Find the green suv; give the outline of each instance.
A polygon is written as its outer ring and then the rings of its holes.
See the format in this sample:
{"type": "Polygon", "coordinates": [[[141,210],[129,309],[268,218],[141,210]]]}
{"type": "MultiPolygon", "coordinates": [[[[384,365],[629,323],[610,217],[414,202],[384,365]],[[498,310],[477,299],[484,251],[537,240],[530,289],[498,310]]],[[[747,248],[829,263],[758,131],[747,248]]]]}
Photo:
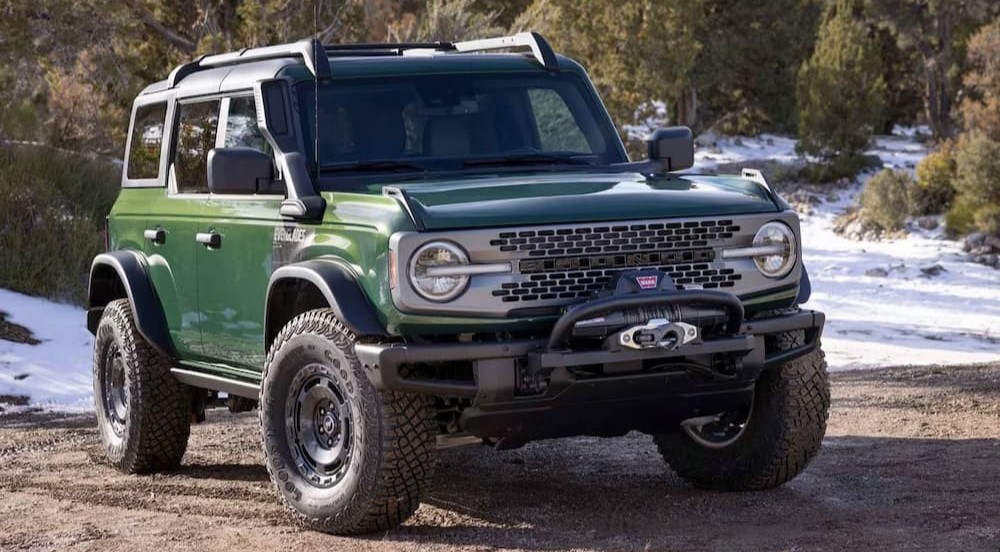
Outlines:
{"type": "Polygon", "coordinates": [[[235,411],[258,408],[266,467],[280,496],[302,522],[321,531],[345,534],[385,530],[411,516],[430,486],[436,448],[474,442],[505,450],[541,439],[582,435],[617,437],[634,430],[650,434],[669,467],[697,487],[731,490],[766,489],[793,479],[817,453],[824,434],[830,398],[820,339],[824,315],[798,308],[810,296],[796,215],[755,170],[727,177],[679,172],[694,165],[691,131],[677,126],[650,135],[647,160],[632,163],[584,68],[555,52],[537,33],[509,37],[453,43],[323,45],[314,40],[199,58],[145,89],[134,102],[120,196],[108,218],[108,251],[95,258],[90,276],[88,326],[95,335],[94,388],[101,437],[110,463],[129,474],[171,469],[182,460],[192,423],[204,420],[205,408],[225,402],[235,411]]]}

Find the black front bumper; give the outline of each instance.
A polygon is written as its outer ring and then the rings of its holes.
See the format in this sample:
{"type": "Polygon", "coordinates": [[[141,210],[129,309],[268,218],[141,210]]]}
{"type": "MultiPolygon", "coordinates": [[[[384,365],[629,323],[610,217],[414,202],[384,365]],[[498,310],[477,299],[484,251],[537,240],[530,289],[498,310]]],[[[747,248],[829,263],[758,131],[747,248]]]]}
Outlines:
{"type": "Polygon", "coordinates": [[[656,433],[692,417],[726,411],[749,403],[755,382],[761,371],[814,351],[818,346],[825,316],[817,311],[802,311],[759,320],[743,321],[742,307],[731,293],[699,291],[617,297],[589,302],[571,309],[555,324],[550,338],[489,342],[423,344],[358,344],[354,350],[376,388],[466,399],[472,404],[463,411],[460,421],[463,430],[477,436],[505,441],[511,446],[535,439],[576,435],[620,435],[632,430],[656,433]],[[680,346],[674,350],[568,350],[566,337],[575,322],[598,313],[652,301],[678,301],[693,303],[718,303],[730,311],[725,336],[680,346]],[[475,380],[450,380],[407,375],[421,372],[410,367],[449,362],[470,362],[475,380]],[[805,339],[800,347],[780,351],[767,346],[768,335],[804,329],[805,339]],[[523,392],[524,374],[545,374],[545,387],[535,394],[523,392]],[[726,359],[732,369],[723,375],[703,368],[715,359],[726,359]],[[576,369],[583,366],[604,366],[603,375],[576,369]]]}

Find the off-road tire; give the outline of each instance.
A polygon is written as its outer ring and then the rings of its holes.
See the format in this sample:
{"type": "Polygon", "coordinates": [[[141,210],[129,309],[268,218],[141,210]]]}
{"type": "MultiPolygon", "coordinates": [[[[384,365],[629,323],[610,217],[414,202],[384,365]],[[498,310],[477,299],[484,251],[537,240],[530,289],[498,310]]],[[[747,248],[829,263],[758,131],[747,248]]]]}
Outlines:
{"type": "MultiPolygon", "coordinates": [[[[826,428],[830,399],[829,385],[823,351],[818,348],[811,353],[764,371],[757,382],[751,416],[745,429],[734,442],[720,449],[708,448],[697,443],[682,429],[655,436],[654,440],[663,458],[680,477],[699,488],[729,491],[762,490],[779,486],[791,480],[803,470],[819,451],[826,428]]],[[[779,350],[786,350],[804,344],[805,334],[802,330],[775,335],[773,345],[779,350]]]]}
{"type": "Polygon", "coordinates": [[[143,339],[136,327],[129,301],[122,299],[113,301],[106,306],[95,335],[94,361],[93,365],[94,397],[100,436],[109,462],[120,471],[132,474],[168,470],[179,465],[186,449],[190,431],[191,389],[176,380],[170,372],[171,361],[143,339]],[[124,416],[116,431],[103,398],[107,386],[105,363],[117,350],[121,353],[120,360],[124,369],[124,388],[127,393],[127,404],[124,416]]]}
{"type": "Polygon", "coordinates": [[[425,396],[376,390],[354,353],[355,336],[341,323],[330,309],[317,309],[297,316],[282,329],[269,351],[264,371],[260,397],[260,419],[264,452],[268,472],[282,499],[302,524],[320,531],[336,534],[356,534],[387,530],[403,522],[416,510],[432,479],[436,436],[432,401],[425,396]],[[325,368],[319,375],[333,378],[346,395],[345,404],[349,404],[353,439],[345,472],[333,486],[324,488],[312,484],[297,467],[286,425],[290,422],[286,414],[297,373],[302,369],[314,374],[325,368]]]}

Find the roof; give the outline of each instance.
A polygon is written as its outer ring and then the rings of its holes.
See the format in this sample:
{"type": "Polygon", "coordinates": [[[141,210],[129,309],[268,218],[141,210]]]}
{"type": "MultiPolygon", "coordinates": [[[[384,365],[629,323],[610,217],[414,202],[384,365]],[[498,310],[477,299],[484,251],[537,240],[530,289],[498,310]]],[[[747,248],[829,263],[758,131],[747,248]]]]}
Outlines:
{"type": "Polygon", "coordinates": [[[140,96],[173,89],[184,97],[247,89],[260,80],[286,76],[294,80],[333,79],[391,75],[473,72],[477,71],[508,72],[571,70],[583,72],[574,61],[554,53],[542,37],[536,33],[520,33],[512,37],[452,43],[362,44],[324,46],[317,41],[306,41],[202,57],[190,63],[177,67],[168,78],[144,88],[140,96]],[[529,49],[529,53],[479,53],[500,50],[529,49]]]}

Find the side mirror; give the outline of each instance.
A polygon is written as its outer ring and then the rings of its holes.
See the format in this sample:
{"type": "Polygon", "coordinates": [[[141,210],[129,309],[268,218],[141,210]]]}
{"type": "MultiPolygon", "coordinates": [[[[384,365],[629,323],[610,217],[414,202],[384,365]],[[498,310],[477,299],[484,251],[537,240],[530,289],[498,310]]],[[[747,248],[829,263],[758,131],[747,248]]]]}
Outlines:
{"type": "Polygon", "coordinates": [[[689,127],[678,126],[655,130],[647,141],[649,160],[662,164],[668,172],[677,171],[692,167],[694,163],[694,147],[692,133],[689,127]]]}
{"type": "Polygon", "coordinates": [[[243,147],[216,148],[209,151],[207,159],[208,185],[210,192],[217,194],[248,194],[271,193],[270,185],[273,179],[274,167],[271,157],[259,150],[243,147]]]}

